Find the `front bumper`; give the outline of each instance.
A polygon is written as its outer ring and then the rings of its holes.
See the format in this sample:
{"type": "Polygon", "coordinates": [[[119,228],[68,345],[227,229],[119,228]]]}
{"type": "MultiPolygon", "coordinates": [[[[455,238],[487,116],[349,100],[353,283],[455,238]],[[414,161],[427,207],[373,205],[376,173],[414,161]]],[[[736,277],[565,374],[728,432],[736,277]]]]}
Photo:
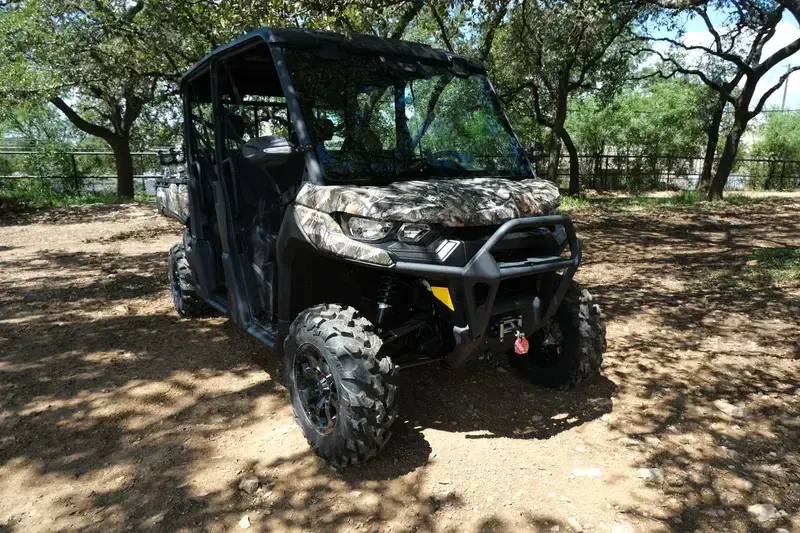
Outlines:
{"type": "Polygon", "coordinates": [[[563,215],[556,215],[511,220],[501,225],[464,267],[398,261],[393,268],[397,272],[444,282],[456,297],[455,311],[453,315],[453,333],[455,340],[455,348],[446,358],[451,367],[457,367],[478,356],[479,349],[486,343],[488,330],[493,318],[515,314],[522,316],[524,333],[529,336],[541,329],[556,312],[581,261],[581,241],[577,238],[571,219],[563,215]],[[560,255],[531,257],[521,261],[509,262],[498,262],[491,252],[508,233],[521,230],[563,225],[570,250],[569,258],[560,255]],[[541,286],[530,286],[518,291],[519,295],[498,296],[500,287],[503,282],[517,278],[530,277],[530,284],[541,283],[541,276],[534,275],[563,271],[558,285],[547,292],[552,295],[547,302],[543,302],[538,294],[542,293],[541,286]]]}

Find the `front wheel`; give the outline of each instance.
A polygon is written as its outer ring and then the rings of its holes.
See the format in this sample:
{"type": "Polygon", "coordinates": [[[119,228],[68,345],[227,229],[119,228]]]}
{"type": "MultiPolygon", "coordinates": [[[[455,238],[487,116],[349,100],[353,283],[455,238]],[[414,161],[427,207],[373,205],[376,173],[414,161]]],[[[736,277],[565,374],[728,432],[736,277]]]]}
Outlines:
{"type": "Polygon", "coordinates": [[[572,281],[556,314],[550,319],[541,332],[542,342],[537,346],[532,344],[528,354],[518,355],[512,351],[509,356],[510,364],[536,384],[547,387],[565,389],[577,386],[587,381],[599,372],[606,346],[606,325],[600,309],[589,292],[581,287],[577,282],[572,281]]]}
{"type": "Polygon", "coordinates": [[[211,309],[198,292],[191,267],[186,256],[186,251],[183,244],[175,244],[169,252],[168,273],[173,304],[180,315],[186,317],[197,317],[208,313],[211,309]]]}
{"type": "Polygon", "coordinates": [[[336,305],[320,305],[303,311],[292,324],[285,342],[284,372],[296,419],[313,451],[328,462],[338,467],[364,462],[374,456],[388,441],[391,435],[390,428],[397,414],[395,399],[396,386],[394,382],[396,371],[390,358],[380,353],[382,342],[374,333],[372,324],[353,308],[336,305]]]}

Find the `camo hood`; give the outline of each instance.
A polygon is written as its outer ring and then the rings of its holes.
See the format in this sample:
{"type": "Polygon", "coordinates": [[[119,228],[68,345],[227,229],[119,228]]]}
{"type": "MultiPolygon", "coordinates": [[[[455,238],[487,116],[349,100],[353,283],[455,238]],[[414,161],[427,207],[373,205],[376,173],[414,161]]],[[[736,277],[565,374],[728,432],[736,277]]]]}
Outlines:
{"type": "Polygon", "coordinates": [[[475,178],[469,179],[435,180],[398,182],[385,186],[321,186],[305,183],[299,191],[295,200],[297,204],[329,214],[338,212],[387,221],[432,223],[453,227],[496,225],[515,218],[546,215],[553,213],[560,203],[559,191],[555,184],[539,179],[514,180],[494,178],[475,178]]]}

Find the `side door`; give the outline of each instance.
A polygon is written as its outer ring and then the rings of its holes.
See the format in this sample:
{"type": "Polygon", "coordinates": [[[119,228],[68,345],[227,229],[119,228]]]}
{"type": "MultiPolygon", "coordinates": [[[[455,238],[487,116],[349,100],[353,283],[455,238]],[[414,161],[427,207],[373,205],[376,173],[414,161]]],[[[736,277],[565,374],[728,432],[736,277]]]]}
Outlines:
{"type": "Polygon", "coordinates": [[[185,82],[183,89],[186,168],[188,183],[189,214],[188,223],[192,238],[190,260],[198,278],[198,283],[208,302],[222,312],[227,312],[227,284],[221,263],[222,242],[214,198],[214,185],[218,180],[216,165],[216,142],[213,119],[212,79],[210,66],[206,65],[185,82]]]}

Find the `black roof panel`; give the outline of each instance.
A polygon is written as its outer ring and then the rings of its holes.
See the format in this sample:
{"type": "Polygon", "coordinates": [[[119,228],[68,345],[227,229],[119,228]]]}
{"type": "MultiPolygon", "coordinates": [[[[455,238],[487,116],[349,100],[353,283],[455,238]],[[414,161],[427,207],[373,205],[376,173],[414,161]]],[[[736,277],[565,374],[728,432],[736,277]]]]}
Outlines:
{"type": "Polygon", "coordinates": [[[306,29],[268,28],[261,28],[250,32],[228,43],[217,48],[196,63],[186,72],[185,77],[204,65],[209,59],[229,49],[247,41],[260,38],[270,44],[295,47],[324,49],[329,47],[347,51],[358,51],[412,58],[420,60],[441,63],[449,63],[455,58],[465,62],[474,70],[485,71],[485,66],[481,61],[431,47],[425,44],[358,33],[344,35],[332,32],[306,29]]]}

